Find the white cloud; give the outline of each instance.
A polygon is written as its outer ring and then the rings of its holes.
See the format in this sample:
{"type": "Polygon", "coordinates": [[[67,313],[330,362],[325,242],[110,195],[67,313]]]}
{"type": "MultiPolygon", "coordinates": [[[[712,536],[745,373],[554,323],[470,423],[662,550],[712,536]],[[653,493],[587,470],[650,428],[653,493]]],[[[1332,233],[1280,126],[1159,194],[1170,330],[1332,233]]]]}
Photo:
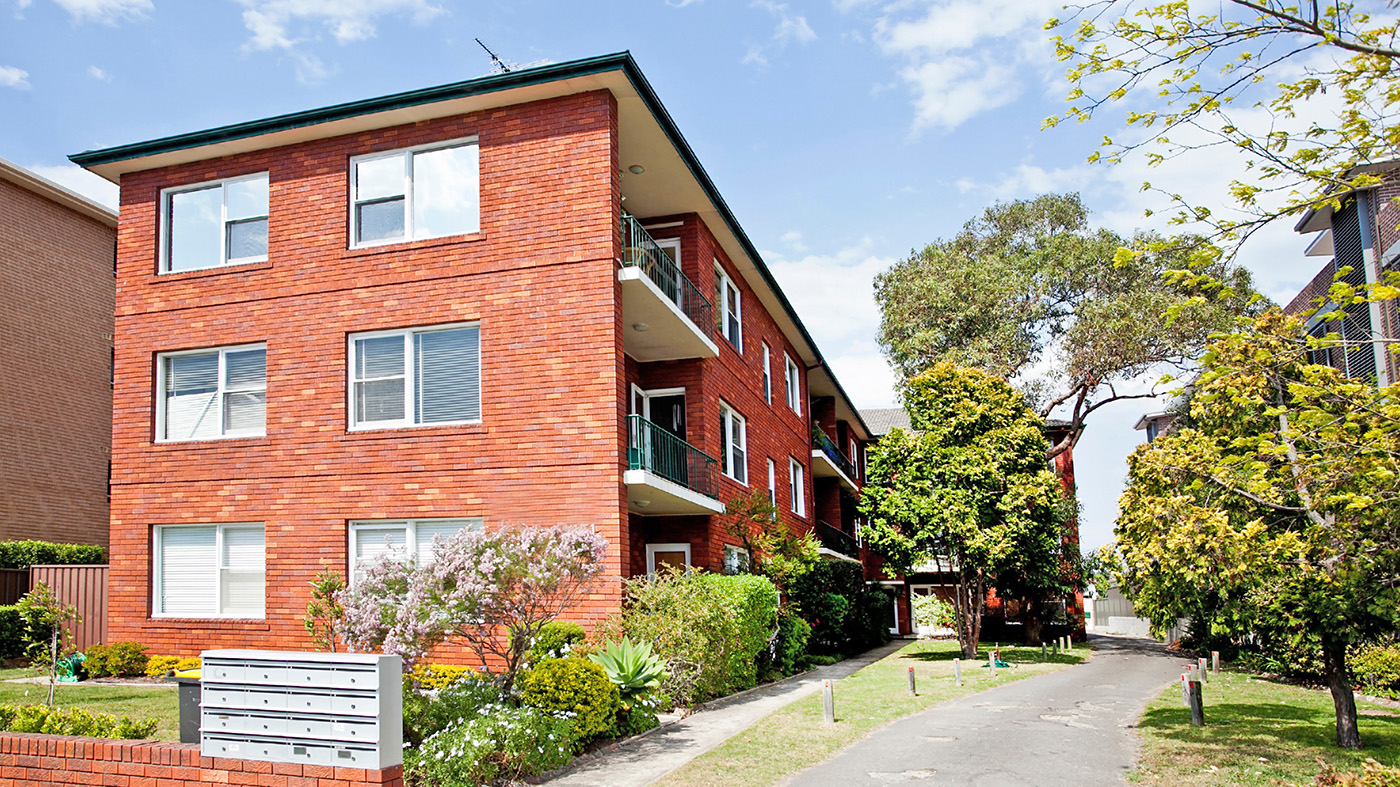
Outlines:
{"type": "Polygon", "coordinates": [[[111,82],[111,75],[95,65],[90,67],[86,70],[89,76],[100,81],[107,82],[111,82]]]}
{"type": "Polygon", "coordinates": [[[252,36],[246,45],[253,50],[289,49],[319,31],[328,32],[338,43],[345,44],[372,38],[377,34],[376,20],[384,16],[412,18],[417,24],[422,24],[443,13],[444,9],[425,0],[237,0],[244,6],[243,21],[252,36]]]}
{"type": "Polygon", "coordinates": [[[23,90],[30,89],[31,85],[28,81],[28,72],[17,67],[0,65],[0,87],[10,87],[23,90]]]}
{"type": "MultiPolygon", "coordinates": [[[[913,92],[914,131],[934,127],[952,129],[982,113],[1016,100],[1027,74],[1042,74],[1053,59],[1043,32],[1043,22],[1062,8],[1062,0],[926,0],[918,3],[896,3],[886,6],[874,26],[875,39],[884,53],[905,63],[896,73],[913,92]],[[923,12],[909,15],[910,8],[923,12]]],[[[838,0],[837,10],[848,11],[864,3],[838,0]]]]}
{"type": "Polygon", "coordinates": [[[780,240],[786,245],[794,251],[800,253],[806,252],[808,248],[803,242],[803,236],[801,232],[797,230],[791,230],[780,236],[780,240]]]}
{"type": "Polygon", "coordinates": [[[741,64],[747,65],[768,66],[768,61],[761,46],[755,44],[750,45],[745,55],[741,60],[741,64]]]}
{"type": "Polygon", "coordinates": [[[31,164],[24,167],[36,174],[108,207],[116,210],[119,203],[119,189],[117,185],[75,165],[69,164],[51,165],[31,164]]]}
{"type": "Polygon", "coordinates": [[[151,0],[54,0],[55,3],[69,13],[76,22],[91,21],[114,26],[120,20],[142,18],[155,9],[151,0]]]}
{"type": "MultiPolygon", "coordinates": [[[[753,6],[764,9],[777,19],[772,39],[775,45],[781,47],[793,42],[806,44],[817,40],[818,36],[808,23],[805,16],[790,12],[787,3],[779,3],[772,0],[754,0],[753,6]]],[[[755,44],[750,46],[740,63],[764,66],[769,63],[763,47],[755,44]]]]}

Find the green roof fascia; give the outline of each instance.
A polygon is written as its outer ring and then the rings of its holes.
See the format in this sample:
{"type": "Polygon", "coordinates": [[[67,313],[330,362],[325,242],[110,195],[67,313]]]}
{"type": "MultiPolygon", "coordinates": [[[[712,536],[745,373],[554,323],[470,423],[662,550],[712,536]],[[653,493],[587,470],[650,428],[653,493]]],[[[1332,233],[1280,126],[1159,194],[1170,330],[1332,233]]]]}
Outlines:
{"type": "MultiPolygon", "coordinates": [[[[76,165],[87,167],[294,129],[347,118],[618,70],[631,82],[658,123],[740,244],[816,356],[817,363],[829,368],[816,343],[741,226],[629,52],[616,53],[483,77],[456,83],[341,104],[105,149],[85,151],[67,157],[76,165]]],[[[831,377],[849,404],[850,400],[832,372],[831,377]]]]}

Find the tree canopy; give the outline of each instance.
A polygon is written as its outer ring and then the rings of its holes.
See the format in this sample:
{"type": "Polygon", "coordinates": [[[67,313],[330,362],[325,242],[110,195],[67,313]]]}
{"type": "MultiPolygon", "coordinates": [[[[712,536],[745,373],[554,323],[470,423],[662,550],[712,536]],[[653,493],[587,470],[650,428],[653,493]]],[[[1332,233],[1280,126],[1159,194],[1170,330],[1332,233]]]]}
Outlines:
{"type": "Polygon", "coordinates": [[[1297,642],[1316,641],[1335,705],[1339,746],[1360,747],[1354,702],[1345,660],[1347,647],[1395,630],[1400,614],[1400,387],[1377,388],[1371,381],[1346,379],[1331,367],[1309,364],[1308,351],[1315,348],[1297,321],[1273,310],[1244,330],[1218,338],[1204,357],[1204,372],[1196,382],[1187,427],[1140,447],[1129,459],[1130,483],[1121,500],[1115,537],[1123,559],[1123,578],[1138,610],[1163,629],[1182,617],[1193,617],[1220,637],[1277,632],[1297,642]]]}
{"type": "Polygon", "coordinates": [[[909,380],[903,394],[914,432],[896,429],[878,441],[869,454],[868,478],[859,505],[868,522],[863,529],[868,546],[886,557],[888,567],[908,573],[916,566],[934,559],[949,561],[959,577],[956,595],[958,637],[967,658],[975,657],[987,587],[1006,581],[1025,588],[1058,589],[1064,577],[1064,528],[1069,511],[1058,479],[1048,467],[1041,420],[1006,382],[985,373],[940,362],[909,380]]]}
{"type": "Polygon", "coordinates": [[[1191,3],[1156,0],[1105,0],[1072,7],[1072,15],[1047,22],[1060,59],[1068,64],[1069,110],[1045,122],[1050,127],[1064,120],[1089,121],[1110,106],[1123,102],[1126,140],[1108,135],[1089,161],[1117,162],[1138,151],[1154,166],[1205,148],[1229,148],[1241,156],[1241,174],[1229,186],[1237,212],[1220,213],[1178,194],[1166,194],[1176,208],[1175,221],[1202,224],[1213,238],[1240,243],[1267,221],[1326,205],[1336,209],[1345,193],[1377,184],[1380,174],[1363,166],[1396,158],[1400,149],[1400,71],[1394,68],[1397,55],[1395,3],[1300,3],[1289,0],[1230,0],[1204,9],[1191,3]]]}
{"type": "Polygon", "coordinates": [[[1221,260],[1216,248],[1196,238],[1167,239],[1145,232],[1128,239],[1089,224],[1089,214],[1077,194],[1047,194],[1034,199],[995,204],[950,239],[935,241],[876,276],[876,298],[883,314],[878,341],[905,381],[940,361],[950,361],[1018,382],[1042,418],[1062,410],[1070,424],[1065,437],[1049,449],[1051,457],[1076,444],[1089,414],[1114,401],[1155,396],[1153,392],[1122,390],[1127,382],[1159,367],[1186,368],[1204,348],[1210,333],[1230,327],[1235,317],[1247,310],[1253,291],[1248,273],[1221,260]]]}

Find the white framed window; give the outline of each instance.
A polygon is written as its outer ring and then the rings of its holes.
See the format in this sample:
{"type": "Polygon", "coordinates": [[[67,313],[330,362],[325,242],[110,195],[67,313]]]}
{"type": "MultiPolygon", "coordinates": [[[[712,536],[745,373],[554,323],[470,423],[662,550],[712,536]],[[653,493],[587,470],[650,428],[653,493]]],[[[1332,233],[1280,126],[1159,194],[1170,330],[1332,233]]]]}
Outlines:
{"type": "Polygon", "coordinates": [[[172,273],[263,261],[268,258],[269,173],[258,174],[161,190],[161,214],[160,273],[172,273]]]}
{"type": "Polygon", "coordinates": [[[655,574],[659,567],[669,567],[676,570],[682,570],[691,565],[691,546],[689,542],[682,543],[650,543],[646,545],[646,556],[647,572],[649,576],[655,574]]]}
{"type": "Polygon", "coordinates": [[[803,467],[797,460],[790,457],[789,464],[789,484],[790,506],[792,512],[800,516],[805,516],[805,491],[803,467]]]}
{"type": "Polygon", "coordinates": [[[776,508],[777,504],[776,489],[776,466],[773,458],[767,458],[767,470],[768,492],[771,505],[776,508]]]}
{"type": "Polygon", "coordinates": [[[435,537],[449,538],[464,530],[481,530],[484,526],[482,517],[354,521],[349,523],[350,581],[352,585],[363,577],[364,569],[386,554],[391,554],[397,559],[415,558],[420,565],[430,563],[434,558],[433,546],[435,537]]]}
{"type": "Polygon", "coordinates": [[[475,423],[481,420],[479,326],[474,323],[414,329],[360,333],[349,335],[349,404],[351,429],[369,429],[475,423]]]}
{"type": "Polygon", "coordinates": [[[157,379],[156,432],[157,442],[174,442],[262,436],[266,434],[266,344],[165,353],[157,355],[157,379]]]}
{"type": "Polygon", "coordinates": [[[751,567],[751,556],[750,551],[738,545],[724,544],[722,573],[732,575],[748,573],[751,567]]]}
{"type": "Polygon", "coordinates": [[[734,347],[739,353],[743,354],[740,291],[718,262],[715,259],[715,297],[714,310],[717,329],[734,347]]]}
{"type": "Polygon", "coordinates": [[[742,484],[747,484],[746,435],[746,420],[722,400],[719,405],[721,430],[721,464],[723,474],[742,484]]]}
{"type": "Polygon", "coordinates": [[[799,366],[784,352],[785,372],[786,398],[788,406],[797,414],[801,415],[800,376],[799,366]]]}
{"type": "Polygon", "coordinates": [[[857,451],[858,447],[856,440],[853,438],[848,438],[849,451],[848,458],[851,462],[853,468],[856,472],[858,479],[860,476],[860,465],[857,451]]]}
{"type": "Polygon", "coordinates": [[[154,527],[153,570],[153,616],[187,618],[265,618],[265,559],[264,526],[259,523],[188,525],[163,525],[154,527]]]}
{"type": "Polygon", "coordinates": [[[480,227],[479,182],[479,157],[477,141],[473,138],[353,157],[350,161],[350,248],[356,248],[421,239],[477,233],[480,227]]]}
{"type": "Polygon", "coordinates": [[[763,392],[766,403],[772,405],[772,386],[771,363],[771,352],[769,347],[766,343],[762,343],[762,364],[763,392]]]}

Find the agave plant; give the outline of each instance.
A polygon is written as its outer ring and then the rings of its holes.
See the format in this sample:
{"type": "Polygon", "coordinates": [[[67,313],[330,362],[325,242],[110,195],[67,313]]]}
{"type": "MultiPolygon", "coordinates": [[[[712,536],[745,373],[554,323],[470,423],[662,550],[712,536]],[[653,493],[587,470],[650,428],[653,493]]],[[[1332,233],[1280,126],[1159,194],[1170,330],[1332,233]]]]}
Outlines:
{"type": "Polygon", "coordinates": [[[644,642],[634,643],[628,637],[617,641],[607,642],[601,652],[589,655],[589,659],[603,668],[609,677],[618,687],[624,709],[629,709],[659,686],[666,673],[663,660],[654,653],[649,643],[644,642]]]}

